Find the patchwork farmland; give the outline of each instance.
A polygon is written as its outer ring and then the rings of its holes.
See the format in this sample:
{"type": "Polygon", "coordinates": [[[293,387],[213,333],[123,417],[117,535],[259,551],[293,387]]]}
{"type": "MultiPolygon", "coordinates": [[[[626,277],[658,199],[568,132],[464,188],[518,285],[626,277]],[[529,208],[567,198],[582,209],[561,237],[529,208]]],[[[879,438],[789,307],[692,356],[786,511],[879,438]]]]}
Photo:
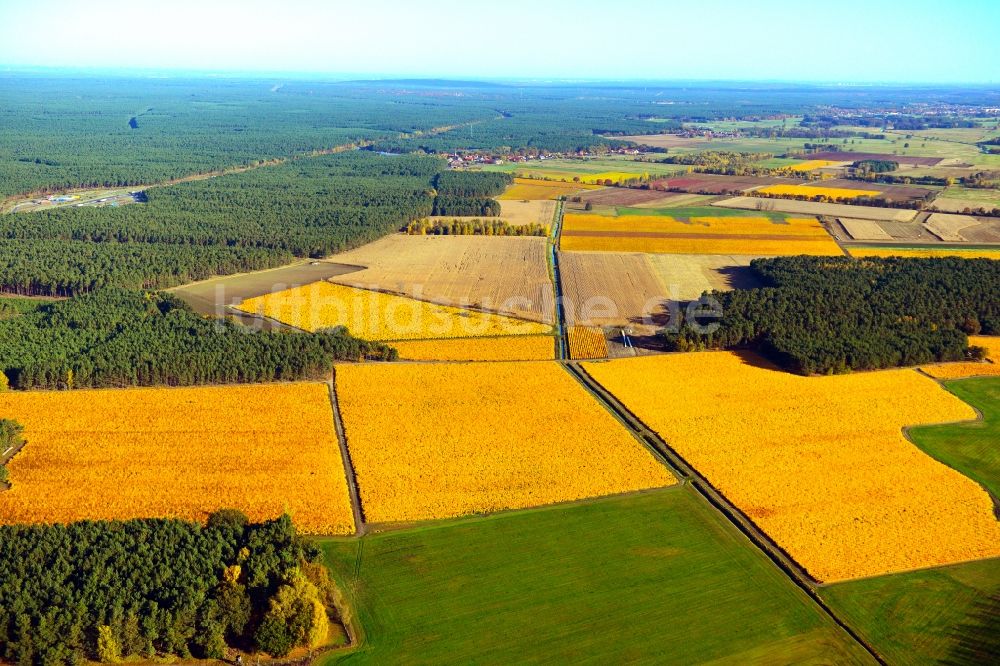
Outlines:
{"type": "MultiPolygon", "coordinates": [[[[996,452],[1000,382],[1000,129],[994,90],[980,87],[621,82],[404,80],[114,79],[114,83],[18,72],[0,75],[5,124],[0,141],[0,384],[0,664],[69,666],[82,663],[257,663],[263,666],[365,663],[975,664],[996,662],[1000,474],[996,452]],[[87,191],[128,195],[89,206],[74,198],[87,191]]],[[[436,40],[454,51],[462,33],[436,40]]],[[[834,52],[815,48],[809,66],[834,52]]]]}

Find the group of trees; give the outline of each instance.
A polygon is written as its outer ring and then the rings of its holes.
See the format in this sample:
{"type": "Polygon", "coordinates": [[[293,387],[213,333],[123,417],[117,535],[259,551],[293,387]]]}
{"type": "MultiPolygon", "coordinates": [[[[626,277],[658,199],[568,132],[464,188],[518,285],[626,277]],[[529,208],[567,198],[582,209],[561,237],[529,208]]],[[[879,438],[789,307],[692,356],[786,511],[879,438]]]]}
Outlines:
{"type": "Polygon", "coordinates": [[[850,259],[801,256],[754,260],[750,265],[766,287],[712,294],[721,309],[720,319],[696,315],[665,334],[670,348],[677,350],[709,348],[753,348],[792,371],[806,374],[843,372],[854,369],[871,369],[966,359],[968,334],[1000,334],[1000,261],[949,259],[850,259]],[[717,322],[716,329],[706,327],[717,322]]]}
{"type": "Polygon", "coordinates": [[[330,623],[339,621],[337,606],[338,593],[321,562],[321,550],[298,537],[289,516],[253,525],[238,511],[222,510],[210,516],[206,526],[180,520],[87,521],[66,525],[0,526],[0,559],[4,564],[4,575],[0,577],[0,658],[23,666],[81,663],[86,660],[115,663],[132,656],[148,661],[157,656],[223,659],[227,645],[284,657],[294,646],[319,647],[329,640],[330,623]]]}
{"type": "Polygon", "coordinates": [[[505,173],[487,172],[446,171],[436,175],[434,182],[436,196],[434,200],[433,215],[438,216],[473,217],[479,216],[492,217],[500,215],[502,206],[492,198],[502,193],[513,181],[512,176],[505,173]]]}
{"type": "Polygon", "coordinates": [[[873,177],[878,174],[882,174],[895,171],[899,168],[899,163],[894,161],[884,160],[867,159],[857,161],[852,164],[853,174],[859,178],[863,178],[873,177]]]}
{"type": "Polygon", "coordinates": [[[405,229],[406,233],[412,235],[474,235],[497,236],[547,236],[549,231],[545,225],[537,223],[518,225],[512,225],[505,221],[497,219],[447,220],[438,220],[430,221],[425,219],[411,222],[405,229]]]}
{"type": "Polygon", "coordinates": [[[203,318],[173,295],[107,288],[87,295],[43,305],[33,311],[0,321],[0,371],[15,389],[59,389],[145,385],[186,385],[291,380],[326,376],[334,360],[393,359],[396,351],[384,345],[358,340],[342,329],[315,333],[280,331],[254,331],[229,321],[203,318]]]}
{"type": "Polygon", "coordinates": [[[445,165],[437,158],[414,156],[387,157],[361,151],[344,154],[306,158],[293,162],[174,186],[149,189],[147,203],[111,208],[62,208],[46,212],[0,216],[0,290],[27,295],[74,295],[109,285],[136,289],[165,287],[218,274],[258,270],[286,263],[295,256],[323,256],[374,240],[412,220],[429,215],[433,210],[432,182],[445,165]]]}
{"type": "MultiPolygon", "coordinates": [[[[0,419],[0,461],[4,460],[4,456],[8,450],[16,449],[23,444],[22,434],[24,427],[14,420],[6,419],[0,419]]],[[[5,490],[9,482],[8,471],[4,465],[0,463],[0,491],[5,490]]],[[[0,374],[0,391],[7,390],[1,373],[0,374]]]]}

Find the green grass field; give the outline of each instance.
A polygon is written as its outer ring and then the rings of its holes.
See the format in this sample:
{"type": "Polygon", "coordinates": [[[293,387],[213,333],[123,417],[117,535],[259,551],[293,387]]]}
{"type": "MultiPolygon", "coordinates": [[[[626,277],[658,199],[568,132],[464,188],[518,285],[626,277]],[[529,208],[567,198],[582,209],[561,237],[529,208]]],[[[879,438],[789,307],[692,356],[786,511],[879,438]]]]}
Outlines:
{"type": "Polygon", "coordinates": [[[365,636],[357,649],[328,657],[325,663],[680,663],[865,663],[867,656],[726,521],[685,486],[667,490],[486,517],[436,523],[409,530],[370,535],[361,539],[330,539],[322,542],[330,566],[353,606],[365,636]]]}
{"type": "MultiPolygon", "coordinates": [[[[837,584],[821,589],[821,594],[837,613],[872,644],[880,654],[892,664],[911,665],[946,663],[956,666],[991,663],[987,661],[964,658],[959,651],[981,630],[978,625],[985,624],[981,609],[991,595],[1000,594],[1000,560],[989,560],[837,584]]],[[[997,630],[995,616],[991,627],[997,630]]]]}
{"type": "Polygon", "coordinates": [[[927,426],[909,429],[909,436],[919,447],[930,455],[970,477],[988,489],[996,498],[1000,498],[1000,378],[976,378],[946,382],[946,388],[960,398],[980,410],[985,418],[982,422],[965,423],[953,425],[927,426]]]}
{"type": "Polygon", "coordinates": [[[948,198],[984,204],[991,204],[995,206],[1000,206],[1000,190],[994,189],[982,189],[968,188],[956,186],[946,188],[942,193],[941,196],[948,198]]]}
{"type": "Polygon", "coordinates": [[[789,216],[788,214],[774,211],[751,211],[708,206],[680,206],[671,208],[644,208],[620,207],[616,208],[618,216],[653,215],[671,216],[677,219],[687,220],[692,217],[765,217],[775,222],[784,222],[789,216]]]}
{"type": "MultiPolygon", "coordinates": [[[[988,663],[961,652],[981,633],[988,631],[997,637],[997,607],[993,606],[990,628],[984,627],[983,609],[991,595],[1000,595],[1000,558],[837,584],[821,589],[821,594],[852,627],[868,639],[891,663],[910,664],[950,663],[955,664],[988,663]]],[[[1000,378],[984,378],[947,382],[948,389],[984,413],[985,422],[921,427],[909,430],[911,439],[929,454],[966,474],[988,488],[996,495],[1000,489],[1000,378]]]]}

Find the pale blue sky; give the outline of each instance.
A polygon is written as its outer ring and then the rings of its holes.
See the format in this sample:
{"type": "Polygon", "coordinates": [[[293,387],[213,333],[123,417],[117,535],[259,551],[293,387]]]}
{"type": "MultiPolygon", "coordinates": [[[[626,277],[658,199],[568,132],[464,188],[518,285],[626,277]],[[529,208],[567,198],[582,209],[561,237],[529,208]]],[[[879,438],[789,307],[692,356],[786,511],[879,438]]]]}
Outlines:
{"type": "Polygon", "coordinates": [[[1000,82],[1000,1],[992,0],[798,0],[688,0],[683,2],[646,0],[368,0],[348,2],[341,0],[0,0],[0,66],[107,67],[341,73],[393,76],[513,78],[778,80],[856,82],[1000,82]]]}

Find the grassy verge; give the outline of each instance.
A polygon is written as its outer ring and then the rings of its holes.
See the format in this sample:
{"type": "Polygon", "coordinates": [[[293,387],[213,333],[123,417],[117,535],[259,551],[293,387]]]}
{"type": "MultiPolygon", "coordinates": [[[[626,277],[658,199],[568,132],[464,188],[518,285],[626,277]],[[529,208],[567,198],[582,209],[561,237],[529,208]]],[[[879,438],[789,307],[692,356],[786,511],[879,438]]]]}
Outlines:
{"type": "Polygon", "coordinates": [[[627,662],[690,663],[720,660],[729,663],[863,663],[866,656],[731,526],[685,487],[490,517],[436,523],[408,530],[323,542],[327,560],[353,606],[365,636],[355,651],[330,656],[325,663],[618,663],[627,662]]]}
{"type": "MultiPolygon", "coordinates": [[[[843,583],[823,588],[821,594],[853,628],[867,638],[892,664],[928,664],[932,663],[971,664],[990,662],[973,650],[982,649],[983,635],[992,636],[994,650],[999,650],[1000,584],[1000,559],[983,561],[843,583]]],[[[946,384],[948,389],[984,413],[984,422],[914,428],[909,431],[911,439],[924,451],[981,483],[996,496],[1000,494],[1000,378],[955,380],[946,384]]]]}

